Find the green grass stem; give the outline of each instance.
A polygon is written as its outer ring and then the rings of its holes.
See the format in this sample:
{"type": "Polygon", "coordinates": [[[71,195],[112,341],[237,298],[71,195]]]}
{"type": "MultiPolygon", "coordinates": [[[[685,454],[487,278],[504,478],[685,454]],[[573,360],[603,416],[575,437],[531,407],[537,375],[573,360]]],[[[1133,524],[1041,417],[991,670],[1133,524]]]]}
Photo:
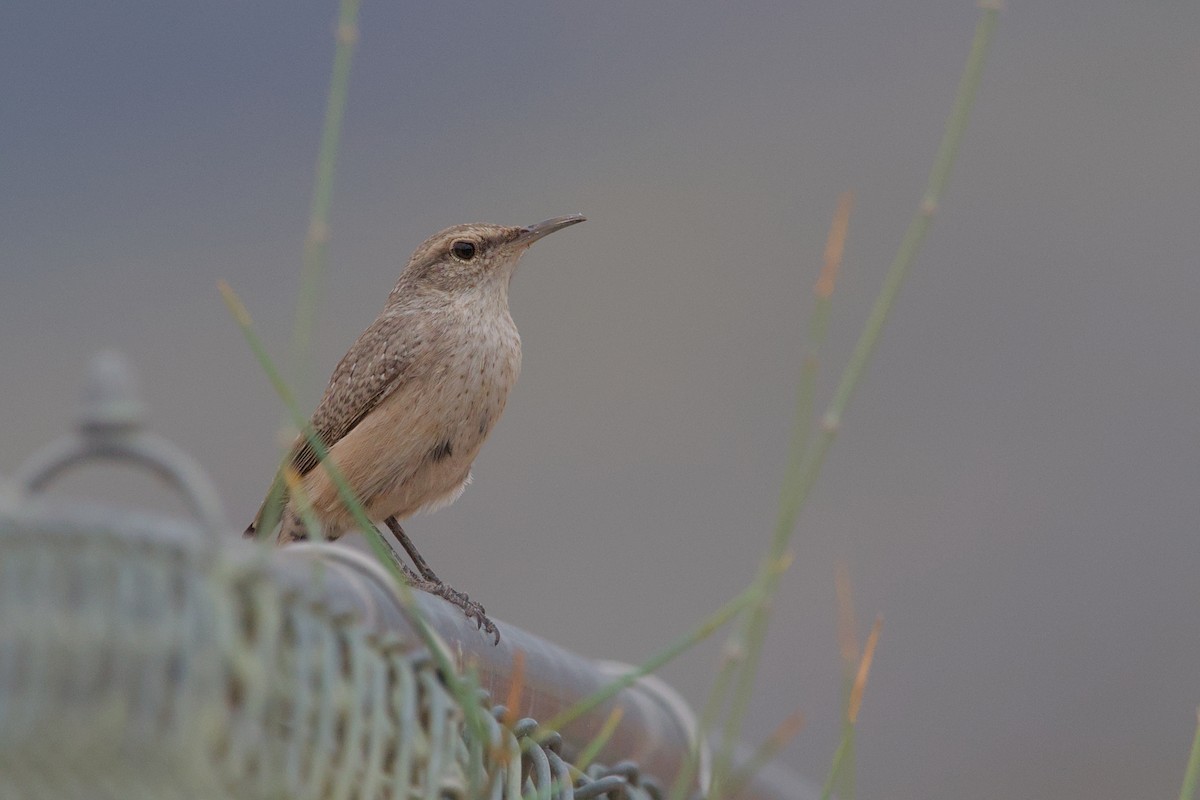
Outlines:
{"type": "Polygon", "coordinates": [[[838,632],[839,648],[843,664],[843,674],[841,694],[842,708],[842,737],[848,737],[849,745],[838,770],[835,774],[834,788],[840,800],[854,800],[856,789],[855,782],[856,766],[855,740],[853,731],[854,721],[851,717],[854,688],[859,669],[860,657],[852,590],[848,569],[844,562],[840,562],[835,572],[835,579],[838,613],[838,632]]]}
{"type": "MultiPolygon", "coordinates": [[[[840,198],[827,239],[822,268],[813,289],[814,308],[809,327],[807,351],[801,371],[789,454],[789,465],[783,486],[794,484],[803,455],[807,451],[811,435],[813,408],[820,363],[819,354],[826,337],[836,279],[840,269],[853,199],[852,193],[846,191],[840,198]]],[[[739,663],[746,675],[746,641],[732,636],[725,650],[739,654],[738,662],[725,662],[706,703],[706,711],[719,709],[724,702],[739,663]]],[[[673,787],[673,800],[680,800],[685,777],[690,781],[691,776],[682,774],[673,787]]],[[[733,744],[723,741],[724,766],[729,766],[733,744]]],[[[706,731],[717,721],[715,716],[702,720],[702,730],[706,731]]],[[[730,711],[730,719],[737,718],[744,710],[735,708],[730,711]]],[[[693,755],[685,765],[694,770],[697,756],[693,755]]]]}
{"type": "Polygon", "coordinates": [[[1180,793],[1180,800],[1195,800],[1197,786],[1200,781],[1200,709],[1197,709],[1197,727],[1191,748],[1180,793]]]}
{"type": "MultiPolygon", "coordinates": [[[[882,618],[877,618],[869,635],[846,697],[842,735],[839,746],[835,752],[821,795],[822,800],[827,800],[834,788],[839,782],[839,776],[844,776],[848,768],[847,760],[854,758],[854,746],[857,717],[860,710],[882,624],[882,618]]],[[[853,776],[851,775],[851,788],[853,791],[853,776]]]]}
{"type": "Polygon", "coordinates": [[[293,385],[304,387],[318,302],[328,254],[332,192],[338,148],[346,104],[352,58],[359,33],[358,20],[360,0],[341,0],[335,36],[336,45],[333,69],[328,94],[304,248],[302,273],[292,338],[292,353],[293,385]]]}
{"type": "MultiPolygon", "coordinates": [[[[810,443],[804,435],[794,432],[773,539],[765,561],[776,559],[786,552],[799,512],[807,501],[839,429],[841,419],[867,367],[895,301],[927,233],[947,183],[976,96],[985,59],[996,24],[999,4],[991,0],[983,4],[968,58],[922,200],[887,273],[884,284],[835,391],[834,397],[821,419],[819,430],[810,443]],[[802,453],[796,445],[807,445],[802,453]]],[[[745,626],[735,634],[745,644],[746,662],[741,670],[722,737],[722,748],[714,769],[714,797],[720,797],[720,784],[730,769],[734,744],[740,739],[742,723],[755,682],[769,614],[770,602],[778,583],[778,576],[767,580],[767,596],[751,610],[745,626]]],[[[797,427],[804,422],[797,407],[797,427]]]]}
{"type": "Polygon", "coordinates": [[[793,446],[801,453],[805,452],[812,429],[812,420],[820,362],[820,352],[825,342],[832,306],[832,298],[843,257],[850,215],[853,207],[853,192],[845,191],[839,198],[838,205],[828,234],[822,268],[813,287],[814,304],[809,323],[807,350],[801,370],[798,392],[795,433],[798,439],[793,446]]]}
{"type": "Polygon", "coordinates": [[[820,800],[827,800],[831,797],[836,777],[839,773],[846,754],[852,747],[854,727],[850,726],[845,732],[831,762],[829,773],[822,788],[820,800]]]}

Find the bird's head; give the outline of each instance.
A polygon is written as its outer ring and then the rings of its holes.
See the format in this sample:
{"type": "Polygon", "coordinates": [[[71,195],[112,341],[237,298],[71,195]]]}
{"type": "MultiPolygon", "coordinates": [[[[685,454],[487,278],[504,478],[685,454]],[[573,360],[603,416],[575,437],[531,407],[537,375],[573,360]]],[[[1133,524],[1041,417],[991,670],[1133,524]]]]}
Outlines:
{"type": "Polygon", "coordinates": [[[425,290],[455,292],[491,285],[507,286],[519,260],[531,244],[553,232],[586,220],[582,215],[574,214],[550,219],[530,226],[517,227],[475,223],[452,226],[432,236],[415,250],[392,296],[393,301],[406,292],[425,290]]]}

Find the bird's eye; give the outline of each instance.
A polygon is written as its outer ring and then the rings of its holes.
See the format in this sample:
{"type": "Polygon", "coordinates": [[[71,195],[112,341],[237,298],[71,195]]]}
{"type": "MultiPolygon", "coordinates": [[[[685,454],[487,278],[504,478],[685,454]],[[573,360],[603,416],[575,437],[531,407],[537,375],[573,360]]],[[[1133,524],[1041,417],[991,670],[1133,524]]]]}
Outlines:
{"type": "Polygon", "coordinates": [[[456,240],[451,246],[451,252],[453,256],[465,262],[473,260],[476,254],[476,247],[474,243],[466,240],[456,240]]]}

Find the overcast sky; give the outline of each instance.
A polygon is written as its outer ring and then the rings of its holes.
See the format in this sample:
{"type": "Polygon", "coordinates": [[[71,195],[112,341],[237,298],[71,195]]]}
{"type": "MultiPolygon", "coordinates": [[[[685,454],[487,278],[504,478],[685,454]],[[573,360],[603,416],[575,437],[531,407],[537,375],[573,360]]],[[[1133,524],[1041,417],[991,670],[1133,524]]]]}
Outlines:
{"type": "MultiPolygon", "coordinates": [[[[770,537],[816,271],[838,193],[852,187],[858,196],[821,379],[824,403],[920,197],[979,13],[967,0],[740,3],[368,3],[364,5],[334,196],[331,254],[304,403],[311,408],[336,360],[379,310],[409,252],[433,231],[465,220],[520,224],[578,211],[590,220],[537,244],[517,272],[511,304],[525,344],[524,374],[476,466],[476,482],[455,506],[407,526],[436,570],[499,617],[595,657],[640,662],[749,582],[770,537]]],[[[1011,4],[1002,16],[974,115],[944,204],[798,530],[746,732],[757,741],[797,707],[809,723],[783,760],[820,781],[837,746],[839,673],[833,575],[846,562],[862,626],[879,613],[886,619],[859,725],[861,797],[1089,798],[1164,797],[1177,793],[1200,699],[1200,225],[1200,4],[1066,0],[1011,4]]],[[[84,363],[102,345],[120,347],[138,366],[154,423],[212,471],[235,527],[244,527],[271,479],[281,410],[214,289],[223,277],[241,294],[273,352],[285,356],[332,50],[333,3],[8,3],[0,12],[0,408],[0,472],[7,473],[72,422],[84,363]]],[[[662,672],[699,707],[717,660],[714,643],[662,672]]],[[[152,502],[157,491],[134,477],[81,476],[67,490],[152,502]]]]}

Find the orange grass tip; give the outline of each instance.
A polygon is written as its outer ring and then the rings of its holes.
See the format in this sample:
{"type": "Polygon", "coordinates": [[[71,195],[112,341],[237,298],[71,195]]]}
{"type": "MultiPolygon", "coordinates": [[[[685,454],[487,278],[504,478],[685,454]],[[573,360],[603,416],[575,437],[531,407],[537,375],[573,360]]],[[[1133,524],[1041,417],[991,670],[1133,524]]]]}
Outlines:
{"type": "Polygon", "coordinates": [[[876,618],[865,645],[862,657],[850,696],[847,708],[847,718],[850,724],[855,724],[861,705],[882,624],[882,616],[876,618]]]}
{"type": "Polygon", "coordinates": [[[252,326],[252,321],[245,306],[226,280],[220,279],[217,283],[218,290],[238,325],[244,328],[248,328],[252,326]]]}
{"type": "Polygon", "coordinates": [[[853,192],[847,191],[840,195],[837,208],[827,236],[822,269],[814,288],[814,293],[824,301],[830,298],[835,288],[836,280],[843,258],[850,216],[853,208],[854,200],[853,192]]]}

